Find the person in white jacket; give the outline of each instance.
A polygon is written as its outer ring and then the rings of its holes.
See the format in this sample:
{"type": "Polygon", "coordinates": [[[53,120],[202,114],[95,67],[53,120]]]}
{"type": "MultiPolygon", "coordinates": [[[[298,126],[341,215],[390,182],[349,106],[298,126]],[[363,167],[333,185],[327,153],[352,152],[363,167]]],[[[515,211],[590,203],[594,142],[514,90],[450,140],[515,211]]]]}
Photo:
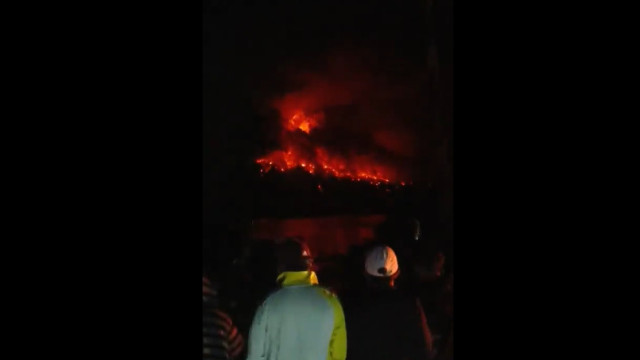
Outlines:
{"type": "Polygon", "coordinates": [[[279,246],[278,252],[279,274],[277,280],[281,288],[270,295],[257,310],[249,334],[247,360],[345,360],[347,351],[347,338],[344,314],[341,304],[336,295],[325,288],[318,286],[318,279],[312,268],[312,259],[309,249],[305,243],[297,240],[288,240],[279,246]]]}

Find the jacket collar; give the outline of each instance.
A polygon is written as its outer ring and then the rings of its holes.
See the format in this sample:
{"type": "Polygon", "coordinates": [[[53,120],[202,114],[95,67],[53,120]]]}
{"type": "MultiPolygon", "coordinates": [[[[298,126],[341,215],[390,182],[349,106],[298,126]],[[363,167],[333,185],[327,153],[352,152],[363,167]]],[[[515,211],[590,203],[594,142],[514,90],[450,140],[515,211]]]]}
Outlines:
{"type": "Polygon", "coordinates": [[[280,285],[284,287],[289,286],[312,285],[317,285],[318,281],[316,273],[312,271],[291,271],[293,272],[286,271],[288,272],[283,272],[278,276],[277,281],[280,285]]]}

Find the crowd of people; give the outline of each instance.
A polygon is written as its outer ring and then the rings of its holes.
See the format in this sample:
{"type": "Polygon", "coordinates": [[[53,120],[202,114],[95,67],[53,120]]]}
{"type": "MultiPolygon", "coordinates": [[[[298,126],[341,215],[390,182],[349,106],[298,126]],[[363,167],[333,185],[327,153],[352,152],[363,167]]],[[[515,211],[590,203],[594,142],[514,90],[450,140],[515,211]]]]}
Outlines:
{"type": "Polygon", "coordinates": [[[259,242],[222,276],[220,272],[206,271],[203,277],[203,359],[296,360],[335,359],[399,360],[422,359],[447,360],[453,357],[453,305],[452,301],[453,279],[452,272],[445,270],[445,256],[438,252],[428,268],[414,259],[410,247],[400,241],[387,241],[383,239],[363,246],[353,247],[347,256],[334,258],[329,261],[314,261],[311,250],[302,239],[289,239],[279,242],[259,242]]]}

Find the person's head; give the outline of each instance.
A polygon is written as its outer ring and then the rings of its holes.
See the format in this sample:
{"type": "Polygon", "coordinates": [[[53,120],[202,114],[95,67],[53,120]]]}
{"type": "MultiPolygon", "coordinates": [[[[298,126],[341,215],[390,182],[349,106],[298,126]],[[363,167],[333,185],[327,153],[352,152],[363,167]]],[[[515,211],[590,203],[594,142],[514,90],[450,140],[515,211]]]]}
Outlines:
{"type": "Polygon", "coordinates": [[[278,267],[278,271],[279,273],[287,271],[308,271],[312,269],[313,261],[309,248],[304,241],[297,239],[290,238],[278,245],[276,252],[278,267]]]}
{"type": "Polygon", "coordinates": [[[394,287],[395,279],[400,275],[400,270],[397,258],[395,252],[390,247],[382,245],[372,248],[368,253],[365,260],[365,272],[370,285],[381,287],[394,287]]]}

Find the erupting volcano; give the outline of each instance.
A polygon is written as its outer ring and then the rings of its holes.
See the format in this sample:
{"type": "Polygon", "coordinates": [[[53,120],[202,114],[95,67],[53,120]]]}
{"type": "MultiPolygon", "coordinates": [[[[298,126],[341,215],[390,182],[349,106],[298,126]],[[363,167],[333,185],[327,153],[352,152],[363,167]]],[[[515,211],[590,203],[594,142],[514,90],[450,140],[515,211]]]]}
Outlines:
{"type": "Polygon", "coordinates": [[[382,74],[366,62],[376,57],[344,52],[333,52],[326,57],[326,61],[313,72],[297,70],[289,71],[284,81],[289,83],[282,88],[288,90],[266,98],[265,107],[278,111],[271,114],[274,126],[269,130],[276,130],[270,138],[271,142],[265,154],[256,160],[263,174],[272,171],[285,172],[296,169],[304,171],[315,176],[367,182],[377,185],[403,185],[411,183],[412,171],[416,166],[416,119],[422,116],[423,97],[418,93],[420,86],[413,86],[403,78],[398,79],[382,74]]]}
{"type": "Polygon", "coordinates": [[[284,149],[274,151],[255,161],[262,166],[260,172],[264,173],[274,170],[284,172],[296,168],[304,170],[310,174],[328,176],[355,181],[366,181],[374,185],[387,184],[396,184],[405,185],[406,181],[400,179],[394,168],[375,159],[370,155],[358,155],[352,154],[348,156],[331,153],[327,148],[315,144],[311,135],[312,131],[320,126],[324,117],[322,113],[307,115],[302,111],[297,111],[289,119],[283,122],[283,134],[282,139],[284,149]]]}

